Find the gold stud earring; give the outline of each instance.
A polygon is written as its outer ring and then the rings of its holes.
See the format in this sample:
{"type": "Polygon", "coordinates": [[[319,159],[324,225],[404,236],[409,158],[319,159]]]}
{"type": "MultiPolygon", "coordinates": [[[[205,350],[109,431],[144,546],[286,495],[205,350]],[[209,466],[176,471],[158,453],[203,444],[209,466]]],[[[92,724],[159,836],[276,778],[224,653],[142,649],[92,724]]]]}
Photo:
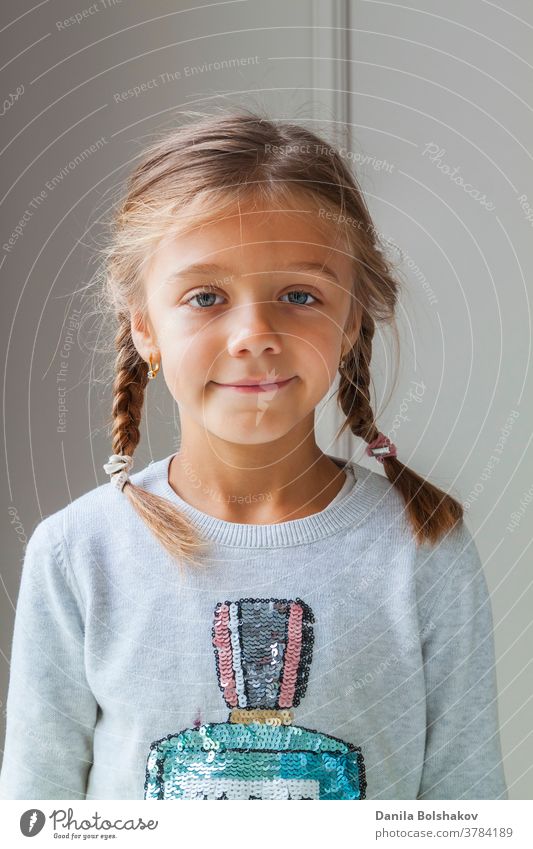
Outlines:
{"type": "Polygon", "coordinates": [[[154,379],[159,371],[160,365],[159,363],[153,364],[152,361],[152,356],[150,353],[149,360],[149,368],[147,374],[148,379],[154,379]]]}

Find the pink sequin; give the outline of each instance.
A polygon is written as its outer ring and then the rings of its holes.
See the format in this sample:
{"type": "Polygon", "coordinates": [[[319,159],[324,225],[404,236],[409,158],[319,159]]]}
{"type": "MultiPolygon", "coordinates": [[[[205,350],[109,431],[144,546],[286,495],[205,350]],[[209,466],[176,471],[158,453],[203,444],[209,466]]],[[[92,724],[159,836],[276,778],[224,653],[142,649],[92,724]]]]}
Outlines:
{"type": "Polygon", "coordinates": [[[215,616],[215,635],[213,639],[213,645],[219,650],[218,655],[218,659],[220,674],[220,684],[224,691],[224,697],[227,703],[233,707],[238,706],[238,699],[235,678],[232,663],[232,655],[231,640],[229,626],[229,605],[223,604],[219,608],[215,616]]]}
{"type": "Polygon", "coordinates": [[[283,673],[283,679],[281,683],[279,699],[279,706],[282,708],[289,708],[293,705],[293,701],[295,690],[302,643],[302,625],[303,611],[301,606],[294,602],[290,607],[288,627],[288,639],[286,649],[286,656],[283,673]]]}

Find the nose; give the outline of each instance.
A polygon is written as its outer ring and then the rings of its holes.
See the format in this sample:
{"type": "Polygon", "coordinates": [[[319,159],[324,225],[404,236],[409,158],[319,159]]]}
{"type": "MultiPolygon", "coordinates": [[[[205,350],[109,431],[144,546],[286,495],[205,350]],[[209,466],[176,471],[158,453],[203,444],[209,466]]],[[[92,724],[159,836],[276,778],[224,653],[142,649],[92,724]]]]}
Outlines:
{"type": "Polygon", "coordinates": [[[274,328],[269,317],[269,312],[271,308],[270,302],[260,302],[239,307],[232,311],[235,328],[231,333],[228,342],[228,352],[233,356],[238,356],[248,352],[258,358],[263,352],[272,353],[280,353],[282,349],[279,335],[274,328]]]}

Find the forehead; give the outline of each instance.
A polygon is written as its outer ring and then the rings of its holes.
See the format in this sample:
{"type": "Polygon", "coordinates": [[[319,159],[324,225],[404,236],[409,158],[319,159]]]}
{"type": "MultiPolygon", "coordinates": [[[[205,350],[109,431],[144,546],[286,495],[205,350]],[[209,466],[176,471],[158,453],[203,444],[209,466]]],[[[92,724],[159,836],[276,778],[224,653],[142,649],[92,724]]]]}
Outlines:
{"type": "Polygon", "coordinates": [[[219,218],[206,221],[184,232],[170,233],[161,240],[154,252],[150,270],[159,280],[165,272],[185,270],[197,265],[199,274],[205,269],[219,267],[225,273],[249,273],[281,270],[293,265],[311,273],[325,264],[334,267],[338,275],[345,277],[352,265],[352,258],[342,230],[320,214],[316,207],[304,203],[294,208],[232,209],[219,218]]]}

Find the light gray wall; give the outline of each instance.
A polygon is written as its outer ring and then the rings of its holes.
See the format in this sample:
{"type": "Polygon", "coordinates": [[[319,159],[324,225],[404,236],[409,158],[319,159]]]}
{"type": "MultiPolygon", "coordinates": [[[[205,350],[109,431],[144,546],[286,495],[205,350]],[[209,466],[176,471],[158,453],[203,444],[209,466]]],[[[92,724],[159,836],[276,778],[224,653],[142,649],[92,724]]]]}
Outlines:
{"type": "MultiPolygon", "coordinates": [[[[405,286],[399,316],[402,341],[399,381],[387,406],[395,354],[386,334],[376,333],[374,373],[380,427],[398,444],[400,459],[469,504],[468,523],[475,535],[492,593],[506,771],[512,798],[531,798],[532,749],[527,701],[533,691],[528,647],[531,609],[529,507],[531,481],[530,442],[531,396],[529,383],[531,226],[518,198],[524,194],[533,208],[531,70],[533,12],[526,0],[514,0],[512,14],[485,2],[418,3],[419,10],[389,2],[237,1],[219,4],[126,0],[103,7],[67,27],[58,23],[92,5],[62,1],[38,6],[25,2],[3,9],[4,93],[21,93],[2,116],[2,246],[26,215],[20,234],[9,251],[2,249],[4,362],[4,535],[2,563],[0,697],[4,711],[13,618],[25,541],[39,520],[106,479],[101,465],[108,457],[109,386],[97,378],[110,353],[104,347],[100,317],[93,317],[83,289],[94,282],[94,257],[102,226],[122,181],[152,131],[177,123],[177,110],[241,104],[268,110],[274,117],[298,120],[342,143],[356,166],[372,212],[405,286]],[[450,166],[495,206],[490,211],[444,174],[438,163],[450,166]],[[253,63],[234,68],[193,73],[185,68],[253,56],[253,63]],[[118,94],[156,79],[151,88],[117,102],[118,94]],[[99,149],[73,168],[68,164],[100,138],[99,149]],[[58,391],[66,390],[64,429],[59,431],[58,391]],[[424,150],[429,143],[444,151],[433,162],[424,150]],[[46,184],[61,172],[64,176],[53,189],[46,184]],[[520,513],[516,528],[508,529],[513,513],[520,513]]],[[[177,409],[161,384],[150,384],[142,443],[136,454],[136,468],[175,449],[178,437],[177,409]]],[[[360,444],[348,436],[335,445],[330,441],[339,422],[333,403],[321,406],[318,431],[321,447],[367,464],[360,444]]]]}

